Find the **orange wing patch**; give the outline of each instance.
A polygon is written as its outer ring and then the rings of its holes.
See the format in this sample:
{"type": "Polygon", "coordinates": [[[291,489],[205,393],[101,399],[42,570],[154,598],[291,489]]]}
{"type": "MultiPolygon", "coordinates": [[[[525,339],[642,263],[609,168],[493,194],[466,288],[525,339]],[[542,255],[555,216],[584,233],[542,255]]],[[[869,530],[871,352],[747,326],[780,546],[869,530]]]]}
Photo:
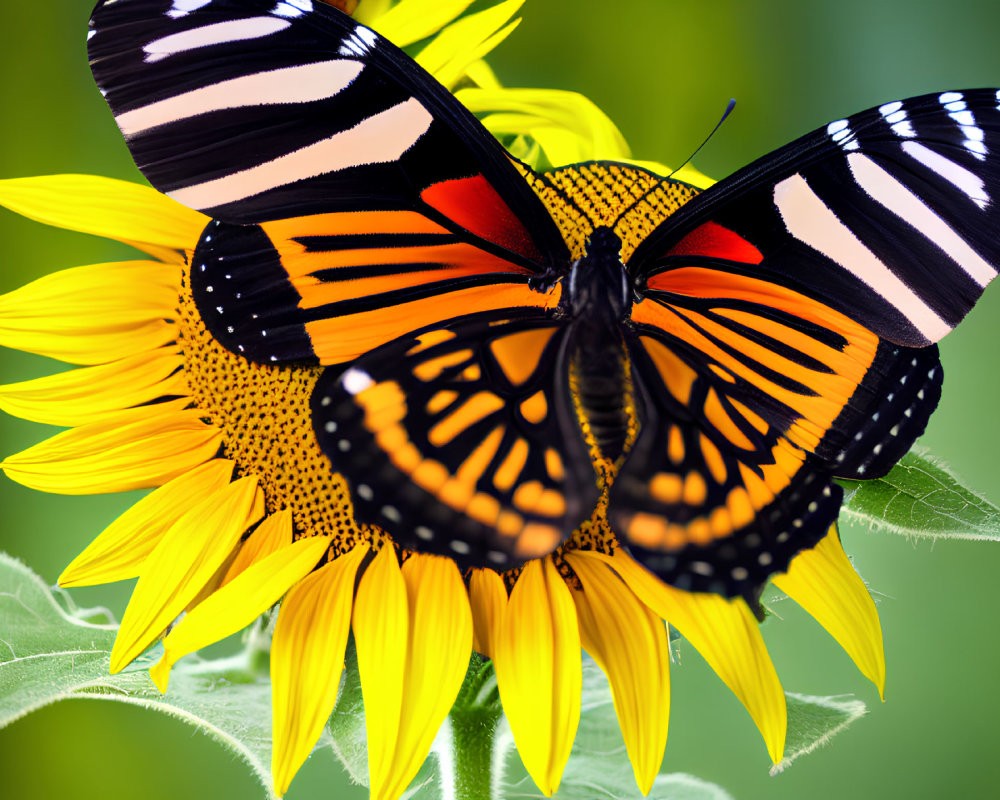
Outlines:
{"type": "Polygon", "coordinates": [[[555,331],[551,327],[541,329],[530,329],[498,338],[491,342],[490,347],[492,353],[509,381],[515,385],[521,385],[530,377],[544,350],[549,343],[555,331]]]}
{"type": "Polygon", "coordinates": [[[537,256],[524,229],[510,216],[490,217],[491,231],[471,231],[476,235],[491,233],[487,240],[510,250],[509,254],[444,227],[418,212],[406,211],[366,211],[321,214],[269,222],[260,225],[278,254],[281,267],[298,298],[298,307],[313,350],[321,364],[341,364],[414,330],[472,313],[506,309],[553,308],[559,303],[559,288],[545,294],[529,290],[527,282],[537,269],[521,257],[537,256]]]}

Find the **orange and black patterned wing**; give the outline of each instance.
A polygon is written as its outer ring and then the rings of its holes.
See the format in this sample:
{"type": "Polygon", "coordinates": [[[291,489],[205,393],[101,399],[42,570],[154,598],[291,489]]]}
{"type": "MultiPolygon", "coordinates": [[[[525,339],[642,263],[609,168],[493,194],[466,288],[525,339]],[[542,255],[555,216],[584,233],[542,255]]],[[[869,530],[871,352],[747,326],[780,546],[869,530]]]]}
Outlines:
{"type": "Polygon", "coordinates": [[[685,589],[749,595],[773,573],[785,569],[791,558],[823,537],[839,512],[842,494],[832,477],[845,474],[882,474],[906,452],[923,429],[940,394],[941,374],[936,347],[906,348],[882,342],[865,327],[796,292],[757,279],[679,269],[660,279],[656,293],[635,305],[626,338],[638,405],[640,432],[612,487],[609,505],[611,525],[640,561],[672,584],[685,589]]]}
{"type": "Polygon", "coordinates": [[[833,478],[873,478],[885,474],[921,434],[939,398],[942,374],[935,342],[962,319],[998,271],[1000,213],[1000,114],[996,89],[940,93],[887,104],[835,122],[763,158],[691,200],[640,244],[627,263],[641,300],[632,306],[627,338],[639,403],[640,432],[612,490],[608,512],[623,541],[651,568],[676,586],[746,595],[825,534],[839,512],[841,492],[833,478]]]}
{"type": "Polygon", "coordinates": [[[405,336],[357,360],[341,375],[328,368],[313,391],[312,414],[318,442],[350,485],[355,518],[385,529],[400,546],[449,555],[461,565],[505,569],[550,552],[591,514],[597,499],[596,476],[574,407],[569,384],[570,328],[533,311],[514,317],[482,315],[405,336]]]}
{"type": "Polygon", "coordinates": [[[210,331],[230,350],[262,364],[300,359],[339,364],[407,332],[465,313],[510,308],[545,308],[552,299],[527,287],[532,277],[568,267],[569,253],[552,219],[502,147],[450,93],[393,44],[325,3],[305,0],[219,0],[179,3],[172,0],[103,0],[93,12],[88,48],[92,69],[139,168],[156,188],[216,219],[200,240],[191,266],[194,298],[210,331]]]}

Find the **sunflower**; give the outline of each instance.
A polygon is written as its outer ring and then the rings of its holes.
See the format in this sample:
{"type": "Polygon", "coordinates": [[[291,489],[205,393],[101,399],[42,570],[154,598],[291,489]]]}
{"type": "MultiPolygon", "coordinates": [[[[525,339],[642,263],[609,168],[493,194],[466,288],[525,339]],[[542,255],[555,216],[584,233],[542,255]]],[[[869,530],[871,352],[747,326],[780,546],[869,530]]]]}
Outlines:
{"type": "MultiPolygon", "coordinates": [[[[461,687],[473,650],[493,660],[502,704],[523,762],[542,793],[555,793],[570,752],[581,711],[581,652],[585,649],[606,674],[638,787],[648,793],[664,756],[670,700],[668,622],[693,645],[750,712],[774,764],[782,760],[786,726],[785,696],[748,602],[666,586],[615,544],[600,502],[592,518],[557,550],[508,573],[475,568],[464,575],[450,558],[399,549],[383,531],[354,523],[347,487],[315,441],[308,402],[320,370],[309,366],[253,364],[226,350],[208,332],[191,297],[187,271],[192,250],[211,220],[144,186],[93,176],[65,175],[0,181],[0,205],[39,222],[121,241],[146,254],[142,259],[70,268],[50,275],[0,298],[0,344],[78,365],[79,369],[0,388],[0,405],[8,414],[69,429],[0,463],[9,478],[39,491],[80,494],[153,489],[95,539],[61,574],[60,586],[75,587],[138,578],[111,654],[111,672],[119,672],[163,636],[163,656],[149,674],[165,692],[174,662],[249,625],[280,601],[271,650],[275,792],[283,794],[312,749],[335,705],[349,635],[354,638],[365,707],[371,797],[398,798],[416,774],[461,687]]],[[[469,3],[440,4],[434,14],[413,0],[393,4],[365,0],[357,9],[359,19],[405,47],[433,37],[416,58],[475,112],[518,157],[550,169],[553,181],[580,184],[587,219],[565,235],[579,252],[589,231],[632,202],[636,223],[653,224],[688,199],[653,190],[650,174],[627,165],[559,166],[587,159],[626,161],[628,151],[616,128],[585,98],[570,93],[503,89],[480,57],[510,32],[518,1],[456,19],[469,3]]],[[[884,665],[881,631],[873,602],[832,530],[815,548],[802,552],[774,582],[823,625],[882,693],[884,665]]],[[[566,217],[556,197],[542,196],[557,221],[566,217]]],[[[705,178],[688,169],[686,180],[704,186],[705,178]]],[[[608,477],[615,465],[598,463],[608,477]]]]}

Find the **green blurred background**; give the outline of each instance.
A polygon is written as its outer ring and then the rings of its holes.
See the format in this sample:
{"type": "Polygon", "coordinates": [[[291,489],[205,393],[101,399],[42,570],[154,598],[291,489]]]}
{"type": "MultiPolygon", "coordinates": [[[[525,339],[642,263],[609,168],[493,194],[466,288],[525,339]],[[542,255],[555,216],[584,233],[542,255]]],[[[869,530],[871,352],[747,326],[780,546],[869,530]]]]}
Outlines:
{"type": "MultiPolygon", "coordinates": [[[[1000,85],[1000,4],[983,0],[842,0],[832,3],[774,0],[752,3],[729,0],[528,0],[521,27],[490,59],[506,84],[576,89],[589,95],[618,123],[638,158],[680,163],[713,127],[730,96],[738,99],[737,110],[695,163],[716,178],[828,120],[886,101],[937,89],[1000,85]]],[[[870,713],[827,747],[772,778],[763,744],[743,709],[689,647],[673,674],[673,710],[664,770],[689,772],[719,783],[740,800],[767,798],[995,798],[999,791],[1000,639],[996,622],[1000,544],[913,541],[846,528],[843,539],[860,572],[879,593],[889,672],[885,705],[823,630],[789,602],[778,607],[785,619],[768,621],[764,634],[786,689],[816,695],[853,693],[870,704],[870,713]]],[[[262,796],[245,767],[208,738],[175,721],[129,707],[78,700],[38,712],[0,732],[0,795],[11,798],[201,798],[262,796]]],[[[0,10],[0,177],[82,171],[136,179],[136,171],[88,72],[84,37],[91,0],[3,0],[0,10]]],[[[941,348],[947,377],[944,398],[923,441],[993,502],[1000,502],[997,338],[1000,333],[1000,289],[995,287],[941,348]]],[[[0,478],[0,547],[24,560],[52,583],[66,562],[135,497],[47,497],[0,478]]],[[[7,291],[54,269],[123,257],[127,251],[93,238],[45,228],[0,211],[0,290],[7,291]]],[[[291,799],[366,797],[364,791],[346,786],[330,756],[312,758],[288,794],[291,799]]],[[[0,356],[0,382],[20,380],[54,371],[43,359],[5,351],[0,356]]],[[[48,434],[42,426],[0,419],[0,452],[16,452],[48,434]]],[[[119,616],[131,586],[75,591],[80,605],[108,604],[119,616]]]]}

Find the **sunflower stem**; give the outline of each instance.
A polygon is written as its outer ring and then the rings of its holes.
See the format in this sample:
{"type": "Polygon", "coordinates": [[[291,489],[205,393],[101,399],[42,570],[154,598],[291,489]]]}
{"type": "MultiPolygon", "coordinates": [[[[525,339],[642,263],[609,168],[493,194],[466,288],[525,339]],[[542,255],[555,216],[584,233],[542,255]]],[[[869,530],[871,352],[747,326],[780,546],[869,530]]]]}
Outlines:
{"type": "Polygon", "coordinates": [[[457,800],[482,800],[493,796],[494,766],[494,740],[502,712],[492,663],[474,655],[464,684],[450,715],[450,774],[446,776],[452,785],[446,789],[445,796],[457,800]]]}

